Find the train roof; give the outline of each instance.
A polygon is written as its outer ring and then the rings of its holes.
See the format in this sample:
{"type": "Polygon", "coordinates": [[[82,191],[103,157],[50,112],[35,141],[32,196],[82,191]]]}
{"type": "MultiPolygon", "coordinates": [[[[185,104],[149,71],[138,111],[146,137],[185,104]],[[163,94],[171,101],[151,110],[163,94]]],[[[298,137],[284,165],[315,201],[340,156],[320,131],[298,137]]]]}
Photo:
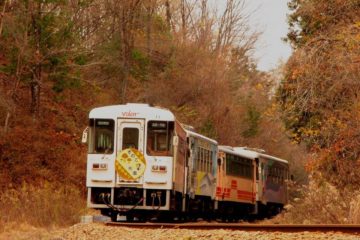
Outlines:
{"type": "Polygon", "coordinates": [[[259,157],[258,153],[253,151],[243,150],[239,151],[236,149],[230,146],[226,146],[222,145],[220,146],[219,147],[219,151],[221,151],[227,153],[232,154],[246,158],[249,158],[254,159],[259,157]]]}
{"type": "Polygon", "coordinates": [[[288,161],[283,159],[272,156],[264,153],[249,149],[245,147],[239,147],[223,146],[219,146],[219,150],[224,152],[233,154],[247,158],[253,158],[251,159],[260,158],[264,158],[288,164],[288,161]]]}
{"type": "Polygon", "coordinates": [[[132,103],[128,103],[124,105],[114,105],[106,106],[95,108],[90,111],[89,118],[103,118],[101,119],[108,118],[112,119],[123,118],[143,118],[148,120],[169,121],[174,121],[175,117],[173,113],[167,109],[156,107],[149,106],[148,104],[132,103]]]}
{"type": "Polygon", "coordinates": [[[207,137],[198,133],[191,131],[187,129],[184,129],[188,137],[189,136],[193,136],[201,139],[212,143],[216,145],[218,145],[218,142],[215,140],[207,137]]]}
{"type": "Polygon", "coordinates": [[[268,159],[270,159],[274,161],[282,162],[283,163],[288,164],[288,161],[283,159],[279,158],[269,155],[261,153],[259,153],[261,157],[268,159]]]}

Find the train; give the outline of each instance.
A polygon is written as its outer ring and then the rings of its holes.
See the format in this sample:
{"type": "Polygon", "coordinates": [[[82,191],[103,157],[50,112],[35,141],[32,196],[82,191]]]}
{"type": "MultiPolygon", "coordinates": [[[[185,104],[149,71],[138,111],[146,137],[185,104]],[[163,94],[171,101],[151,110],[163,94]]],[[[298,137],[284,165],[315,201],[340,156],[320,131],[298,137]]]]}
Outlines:
{"type": "Polygon", "coordinates": [[[179,122],[171,111],[164,108],[151,106],[147,104],[129,103],[128,104],[107,106],[92,109],[89,114],[89,124],[83,133],[82,141],[88,145],[86,180],[87,194],[87,207],[100,210],[103,215],[110,217],[112,221],[117,221],[121,218],[127,221],[145,221],[153,219],[189,221],[196,221],[197,219],[218,220],[230,222],[257,217],[270,217],[280,212],[288,201],[288,188],[289,166],[288,161],[266,154],[263,150],[244,147],[227,146],[221,145],[215,140],[207,137],[195,131],[192,127],[179,122]]]}

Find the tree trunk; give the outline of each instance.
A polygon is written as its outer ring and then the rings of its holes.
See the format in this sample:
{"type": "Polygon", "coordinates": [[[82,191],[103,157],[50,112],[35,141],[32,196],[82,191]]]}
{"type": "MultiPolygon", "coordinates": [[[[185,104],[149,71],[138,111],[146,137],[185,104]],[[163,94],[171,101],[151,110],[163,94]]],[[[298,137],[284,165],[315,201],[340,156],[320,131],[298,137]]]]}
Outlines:
{"type": "Polygon", "coordinates": [[[7,112],[7,113],[4,126],[4,132],[6,133],[8,129],[9,121],[11,115],[10,112],[7,112]]]}
{"type": "Polygon", "coordinates": [[[169,28],[170,29],[172,30],[173,29],[171,23],[171,13],[170,4],[169,0],[167,0],[165,1],[166,13],[166,18],[167,24],[169,28]]]}
{"type": "Polygon", "coordinates": [[[151,42],[152,23],[152,3],[151,1],[148,3],[149,5],[147,9],[147,20],[146,31],[147,49],[147,53],[149,60],[150,58],[152,49],[151,42]]]}
{"type": "Polygon", "coordinates": [[[34,118],[36,118],[39,116],[40,106],[40,86],[39,82],[35,80],[30,84],[31,96],[31,112],[34,118]]]}
{"type": "Polygon", "coordinates": [[[40,94],[41,88],[40,86],[42,78],[41,56],[41,50],[40,46],[41,42],[41,25],[37,24],[35,18],[37,18],[38,22],[42,17],[42,7],[41,3],[38,3],[37,8],[37,16],[33,15],[33,23],[34,33],[36,37],[36,50],[34,58],[35,60],[35,65],[33,75],[33,79],[31,83],[30,82],[31,98],[31,112],[33,116],[33,118],[37,118],[39,117],[40,107],[40,94]]]}
{"type": "Polygon", "coordinates": [[[3,22],[3,18],[5,13],[7,2],[7,0],[5,0],[4,3],[2,11],[0,14],[0,38],[2,34],[3,22]]]}
{"type": "Polygon", "coordinates": [[[187,33],[186,26],[186,4],[185,0],[181,0],[181,11],[182,27],[182,39],[184,43],[186,39],[186,31],[187,33]]]}
{"type": "Polygon", "coordinates": [[[127,85],[129,70],[129,41],[130,36],[129,29],[129,23],[130,19],[128,17],[128,12],[129,10],[127,6],[125,6],[127,5],[123,6],[122,17],[122,34],[123,40],[122,38],[123,44],[122,55],[123,71],[123,75],[122,77],[120,98],[121,103],[124,103],[126,100],[126,95],[127,85]]]}
{"type": "Polygon", "coordinates": [[[130,3],[124,4],[123,9],[122,18],[123,51],[122,55],[123,67],[123,77],[121,87],[121,92],[120,99],[122,103],[125,103],[127,99],[126,97],[127,93],[127,89],[129,80],[129,74],[132,62],[131,61],[131,56],[134,46],[134,37],[133,32],[135,28],[135,21],[134,23],[136,13],[140,4],[140,0],[132,1],[130,3]]]}

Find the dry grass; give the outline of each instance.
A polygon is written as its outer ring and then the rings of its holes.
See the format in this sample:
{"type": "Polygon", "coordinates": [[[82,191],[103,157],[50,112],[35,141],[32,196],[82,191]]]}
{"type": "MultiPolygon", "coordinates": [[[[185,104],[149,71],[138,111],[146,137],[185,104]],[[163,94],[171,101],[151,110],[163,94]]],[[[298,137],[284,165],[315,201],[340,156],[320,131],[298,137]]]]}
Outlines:
{"type": "Polygon", "coordinates": [[[323,224],[327,223],[342,224],[356,224],[360,223],[360,192],[352,189],[339,189],[324,180],[318,180],[310,179],[309,185],[299,187],[296,189],[290,204],[286,208],[288,209],[284,213],[277,217],[276,221],[285,223],[304,224],[323,224]]]}
{"type": "Polygon", "coordinates": [[[24,184],[18,189],[10,189],[0,195],[0,223],[9,223],[13,222],[22,223],[28,223],[35,227],[67,226],[79,222],[80,216],[85,210],[85,202],[79,190],[74,187],[68,186],[60,186],[60,187],[47,183],[40,187],[36,187],[32,185],[24,184]]]}
{"type": "Polygon", "coordinates": [[[350,204],[350,208],[349,215],[350,223],[355,223],[359,224],[360,222],[360,194],[357,194],[352,200],[350,204]]]}

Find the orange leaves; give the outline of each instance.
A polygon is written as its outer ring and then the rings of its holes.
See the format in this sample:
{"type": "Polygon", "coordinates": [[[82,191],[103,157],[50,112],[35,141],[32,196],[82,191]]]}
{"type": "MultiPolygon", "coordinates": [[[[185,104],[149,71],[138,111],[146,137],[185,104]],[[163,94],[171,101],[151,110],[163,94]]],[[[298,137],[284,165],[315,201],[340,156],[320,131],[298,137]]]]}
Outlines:
{"type": "Polygon", "coordinates": [[[351,184],[360,185],[360,173],[357,166],[359,165],[360,155],[360,133],[358,123],[358,119],[354,119],[345,124],[340,124],[344,127],[335,130],[335,134],[331,138],[327,139],[326,145],[318,146],[312,148],[312,151],[316,153],[315,158],[311,162],[311,166],[309,169],[312,171],[321,171],[327,179],[332,183],[337,185],[344,186],[351,184]]]}
{"type": "Polygon", "coordinates": [[[80,186],[84,183],[82,180],[85,175],[83,167],[86,160],[86,152],[85,147],[81,145],[76,133],[72,133],[68,130],[72,128],[73,121],[67,121],[68,116],[64,115],[60,117],[49,111],[47,117],[42,120],[34,121],[25,115],[18,114],[16,118],[16,122],[6,135],[2,136],[0,143],[1,152],[0,155],[0,174],[1,178],[6,180],[0,182],[0,189],[6,188],[9,183],[16,185],[26,182],[32,183],[46,179],[47,181],[54,182],[74,184],[80,186]],[[58,129],[60,121],[62,130],[58,129]]]}
{"type": "Polygon", "coordinates": [[[332,146],[333,151],[337,154],[341,154],[345,149],[345,141],[342,139],[334,143],[333,148],[332,146]]]}
{"type": "Polygon", "coordinates": [[[315,154],[306,167],[310,171],[319,171],[330,181],[337,185],[360,184],[360,173],[357,168],[360,157],[360,111],[358,94],[360,90],[360,67],[359,62],[360,46],[358,37],[360,33],[359,16],[354,24],[339,20],[339,23],[331,23],[330,31],[323,29],[319,33],[311,35],[311,41],[296,50],[287,66],[287,77],[282,90],[282,106],[284,110],[284,116],[288,127],[292,132],[293,139],[297,142],[301,140],[307,143],[311,153],[315,154]]]}
{"type": "Polygon", "coordinates": [[[298,78],[298,77],[302,75],[303,71],[303,70],[298,68],[294,68],[292,71],[291,75],[291,79],[294,80],[298,78]]]}

